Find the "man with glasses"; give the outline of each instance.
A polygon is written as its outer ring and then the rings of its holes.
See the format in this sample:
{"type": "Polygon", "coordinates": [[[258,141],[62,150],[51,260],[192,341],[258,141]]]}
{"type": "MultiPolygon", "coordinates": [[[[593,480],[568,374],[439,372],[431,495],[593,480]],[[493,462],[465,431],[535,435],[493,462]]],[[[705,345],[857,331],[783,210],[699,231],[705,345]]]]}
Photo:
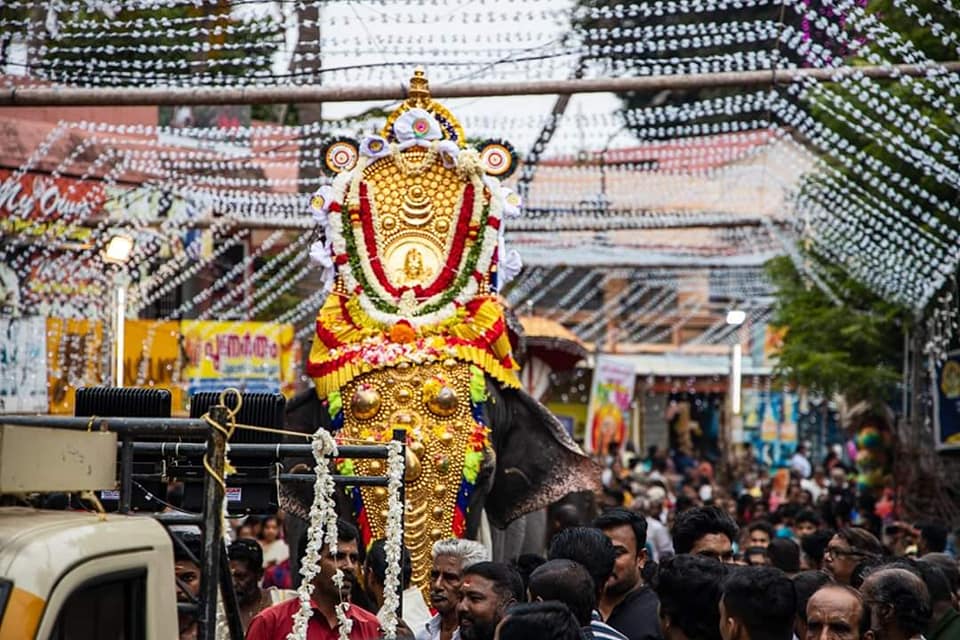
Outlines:
{"type": "Polygon", "coordinates": [[[882,546],[875,536],[861,528],[850,527],[840,529],[831,539],[824,552],[824,570],[828,572],[836,582],[846,585],[850,585],[852,576],[858,564],[866,560],[878,558],[883,554],[882,546]]]}
{"type": "Polygon", "coordinates": [[[733,563],[733,542],[738,538],[739,528],[727,513],[715,506],[692,508],[677,514],[672,531],[675,554],[690,554],[713,558],[726,563],[733,563]]]}

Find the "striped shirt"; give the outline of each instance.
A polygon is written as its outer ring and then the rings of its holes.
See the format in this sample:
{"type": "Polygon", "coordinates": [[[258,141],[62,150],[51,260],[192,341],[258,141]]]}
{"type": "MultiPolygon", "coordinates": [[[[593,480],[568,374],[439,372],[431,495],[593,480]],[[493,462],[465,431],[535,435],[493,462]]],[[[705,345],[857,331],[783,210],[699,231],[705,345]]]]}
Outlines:
{"type": "Polygon", "coordinates": [[[599,613],[595,610],[592,615],[591,624],[581,629],[581,635],[584,640],[627,640],[626,636],[604,622],[599,613]]]}

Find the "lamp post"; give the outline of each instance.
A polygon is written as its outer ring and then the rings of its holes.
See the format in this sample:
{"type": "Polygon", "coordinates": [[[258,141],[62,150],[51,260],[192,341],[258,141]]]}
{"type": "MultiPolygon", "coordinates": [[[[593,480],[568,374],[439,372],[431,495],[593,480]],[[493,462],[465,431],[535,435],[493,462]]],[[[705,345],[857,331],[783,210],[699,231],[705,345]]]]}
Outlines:
{"type": "MultiPolygon", "coordinates": [[[[735,416],[740,414],[741,408],[742,353],[742,346],[738,329],[737,334],[738,338],[736,343],[732,346],[730,380],[731,414],[735,416]]],[[[726,323],[731,326],[738,327],[742,326],[746,318],[746,314],[743,310],[733,309],[727,312],[726,323]]]]}
{"type": "Polygon", "coordinates": [[[129,277],[123,267],[129,260],[134,247],[134,239],[128,235],[118,234],[111,237],[102,255],[103,260],[108,263],[118,265],[114,278],[114,297],[113,320],[114,326],[113,365],[113,378],[114,386],[123,387],[124,376],[125,328],[126,296],[129,277]]]}
{"type": "Polygon", "coordinates": [[[728,326],[737,327],[737,341],[731,348],[730,380],[728,386],[729,408],[728,419],[721,430],[721,446],[722,452],[721,459],[721,479],[729,480],[729,466],[734,457],[731,445],[738,439],[734,435],[738,430],[742,433],[741,404],[742,350],[739,328],[746,320],[746,314],[743,310],[733,309],[726,314],[726,322],[728,326]]]}

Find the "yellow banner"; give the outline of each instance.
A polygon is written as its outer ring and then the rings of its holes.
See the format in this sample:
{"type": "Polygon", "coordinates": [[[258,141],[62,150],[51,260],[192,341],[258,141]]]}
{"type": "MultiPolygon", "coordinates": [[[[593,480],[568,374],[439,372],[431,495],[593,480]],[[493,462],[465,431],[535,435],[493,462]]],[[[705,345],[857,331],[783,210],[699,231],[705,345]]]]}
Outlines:
{"type": "Polygon", "coordinates": [[[49,318],[46,323],[48,368],[49,410],[50,414],[73,414],[75,394],[77,388],[102,384],[105,377],[102,365],[103,361],[103,327],[101,321],[49,318]]]}
{"type": "Polygon", "coordinates": [[[206,391],[219,391],[227,387],[236,387],[245,392],[276,393],[280,391],[285,372],[293,368],[284,357],[284,350],[290,350],[293,342],[293,325],[258,322],[234,322],[184,321],[180,323],[186,357],[182,373],[182,380],[189,394],[206,391]]]}
{"type": "Polygon", "coordinates": [[[174,414],[184,409],[183,392],[177,382],[181,365],[180,340],[180,325],[179,321],[127,320],[125,324],[124,367],[124,387],[168,388],[172,394],[171,405],[174,414]]]}

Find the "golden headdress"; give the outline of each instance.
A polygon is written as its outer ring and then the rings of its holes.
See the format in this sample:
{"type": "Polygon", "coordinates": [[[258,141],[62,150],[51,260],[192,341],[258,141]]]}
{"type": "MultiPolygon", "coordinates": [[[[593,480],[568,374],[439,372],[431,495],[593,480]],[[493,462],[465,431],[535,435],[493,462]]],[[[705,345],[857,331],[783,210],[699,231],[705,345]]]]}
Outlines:
{"type": "Polygon", "coordinates": [[[469,147],[461,125],[445,107],[431,99],[424,72],[418,69],[411,80],[408,98],[389,116],[380,134],[367,136],[358,142],[340,137],[324,147],[324,165],[337,176],[331,186],[320,188],[311,203],[325,231],[325,241],[313,246],[312,255],[327,268],[332,292],[317,318],[317,333],[308,368],[322,397],[362,373],[406,361],[423,362],[451,357],[477,365],[505,385],[518,385],[497,291],[519,267],[515,252],[503,255],[503,219],[519,213],[519,198],[498,182],[516,168],[516,157],[509,145],[492,139],[475,148],[469,147]]]}

